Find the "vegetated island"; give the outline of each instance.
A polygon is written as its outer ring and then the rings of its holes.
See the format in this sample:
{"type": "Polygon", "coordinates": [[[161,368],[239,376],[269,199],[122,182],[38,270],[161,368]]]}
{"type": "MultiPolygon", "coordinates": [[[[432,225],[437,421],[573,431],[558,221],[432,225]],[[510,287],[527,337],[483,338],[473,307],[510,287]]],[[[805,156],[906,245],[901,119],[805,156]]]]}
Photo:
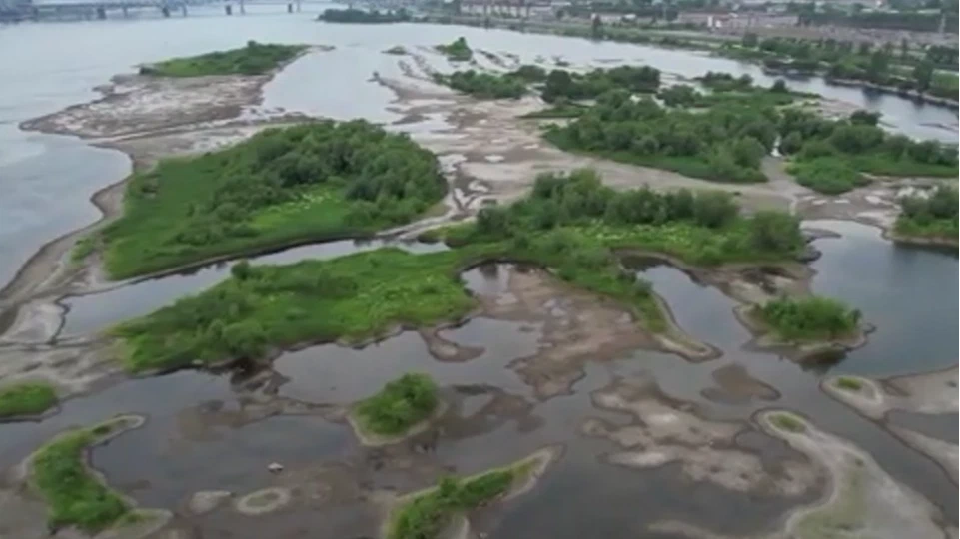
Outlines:
{"type": "Polygon", "coordinates": [[[709,73],[700,80],[713,90],[703,97],[692,89],[674,88],[659,92],[663,106],[648,98],[637,99],[627,90],[614,90],[600,95],[593,106],[577,114],[576,119],[564,126],[549,126],[543,136],[562,150],[586,153],[628,163],[673,171],[691,177],[721,182],[746,183],[767,181],[760,168],[761,160],[776,148],[791,159],[788,169],[803,186],[830,194],[838,194],[869,181],[864,175],[957,177],[957,147],[945,147],[935,141],[915,142],[904,136],[889,134],[877,126],[877,116],[859,110],[846,119],[828,120],[798,108],[784,108],[779,105],[802,95],[786,92],[781,83],[767,89],[752,87],[747,79],[709,73]],[[686,110],[689,105],[707,104],[703,109],[686,110]]]}
{"type": "Polygon", "coordinates": [[[363,444],[369,446],[387,445],[398,442],[428,428],[431,420],[442,414],[445,408],[439,397],[436,384],[430,376],[422,373],[408,373],[388,383],[381,391],[355,405],[348,415],[348,419],[363,444]]]}
{"type": "Polygon", "coordinates": [[[341,9],[327,9],[318,16],[318,20],[336,23],[367,24],[383,24],[403,22],[407,22],[411,20],[411,15],[404,9],[402,8],[395,11],[389,11],[381,12],[377,10],[341,9]]]}
{"type": "Polygon", "coordinates": [[[237,359],[259,360],[282,346],[339,340],[355,343],[382,336],[399,327],[424,327],[466,316],[476,305],[459,278],[461,271],[493,260],[522,262],[554,269],[559,278],[586,289],[615,299],[631,310],[645,328],[654,333],[669,330],[649,283],[622,269],[613,249],[628,248],[672,255],[690,264],[713,265],[725,262],[769,262],[795,259],[804,248],[798,220],[784,213],[762,212],[742,218],[733,199],[725,193],[680,191],[662,194],[647,189],[619,192],[602,185],[594,172],[586,170],[565,175],[539,175],[531,194],[514,205],[481,209],[476,222],[437,232],[456,248],[450,251],[413,255],[394,249],[383,249],[325,261],[306,261],[282,267],[234,265],[233,277],[195,296],[185,297],[151,314],[121,324],[110,331],[122,340],[121,360],[132,372],[221,365],[237,359]]]}
{"type": "Polygon", "coordinates": [[[52,529],[68,526],[74,526],[91,535],[117,525],[129,524],[138,521],[146,516],[146,512],[134,510],[133,503],[109,487],[90,469],[85,460],[87,452],[92,447],[103,443],[125,431],[138,427],[143,424],[143,418],[138,416],[118,416],[92,427],[76,429],[59,435],[40,448],[29,458],[28,482],[46,502],[49,508],[49,522],[52,529]]]}
{"type": "Polygon", "coordinates": [[[0,421],[39,417],[57,405],[58,401],[57,392],[53,385],[47,382],[33,380],[0,384],[0,421]]]}
{"type": "Polygon", "coordinates": [[[894,241],[927,245],[941,245],[957,247],[960,230],[958,226],[958,192],[956,187],[941,184],[926,196],[917,194],[900,198],[901,212],[894,224],[891,236],[894,241]]]}
{"type": "Polygon", "coordinates": [[[788,346],[800,353],[800,359],[817,358],[826,353],[845,350],[861,346],[865,341],[865,330],[860,327],[861,315],[859,310],[853,309],[836,299],[811,295],[799,297],[783,296],[769,300],[761,305],[740,305],[735,311],[739,319],[754,332],[761,334],[757,344],[766,347],[788,346]]]}
{"type": "Polygon", "coordinates": [[[458,39],[448,44],[435,45],[435,49],[439,52],[447,56],[448,60],[462,62],[473,60],[473,51],[469,46],[465,38],[460,36],[458,39]]]}
{"type": "Polygon", "coordinates": [[[560,454],[560,447],[552,446],[542,449],[512,464],[463,478],[443,477],[436,486],[401,497],[391,511],[387,519],[385,536],[389,539],[427,539],[439,537],[442,531],[452,524],[455,518],[463,518],[465,513],[491,503],[521,494],[532,487],[533,483],[560,454]]]}
{"type": "Polygon", "coordinates": [[[608,69],[595,69],[586,73],[555,69],[548,72],[537,65],[523,65],[508,73],[486,73],[473,70],[459,71],[449,74],[434,74],[434,80],[463,93],[482,99],[518,98],[531,90],[538,90],[542,99],[548,103],[559,105],[573,101],[593,99],[606,92],[615,89],[622,89],[638,93],[655,93],[660,83],[660,71],[648,66],[620,66],[608,69]]]}
{"type": "Polygon", "coordinates": [[[174,58],[140,68],[140,74],[157,77],[194,77],[218,75],[261,75],[280,67],[298,56],[310,47],[302,45],[262,44],[249,40],[245,47],[224,51],[218,51],[191,57],[174,58]]]}
{"type": "MultiPolygon", "coordinates": [[[[95,235],[103,250],[106,270],[112,278],[124,278],[194,264],[216,258],[304,242],[365,236],[383,228],[409,222],[442,199],[448,187],[435,156],[409,139],[406,135],[392,134],[362,120],[340,123],[325,121],[282,129],[266,130],[231,148],[195,157],[163,160],[152,170],[135,174],[127,185],[123,216],[95,235]]],[[[89,245],[83,244],[83,252],[90,252],[89,245]]]]}
{"type": "Polygon", "coordinates": [[[932,140],[917,142],[903,135],[892,135],[878,126],[879,115],[863,111],[855,112],[845,119],[827,120],[805,111],[789,109],[782,111],[779,133],[781,137],[779,151],[791,159],[786,171],[794,175],[798,183],[816,191],[826,194],[840,194],[870,182],[865,174],[880,176],[918,176],[956,178],[958,174],[957,147],[944,145],[932,140]]]}

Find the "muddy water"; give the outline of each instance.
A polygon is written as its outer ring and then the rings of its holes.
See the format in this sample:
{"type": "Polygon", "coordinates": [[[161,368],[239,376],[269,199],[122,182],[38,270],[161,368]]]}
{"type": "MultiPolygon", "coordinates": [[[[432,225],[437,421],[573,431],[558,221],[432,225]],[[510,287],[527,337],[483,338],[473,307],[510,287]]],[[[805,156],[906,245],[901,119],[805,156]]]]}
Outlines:
{"type": "MultiPolygon", "coordinates": [[[[176,274],[124,284],[103,292],[67,297],[60,301],[68,308],[61,334],[66,335],[96,332],[121,321],[148,313],[170,303],[183,296],[197,293],[229,276],[231,263],[220,263],[189,272],[176,274]]],[[[346,240],[293,248],[249,259],[252,264],[285,265],[305,260],[323,260],[376,249],[389,245],[415,253],[422,253],[445,249],[442,244],[399,242],[388,243],[380,240],[364,241],[346,240]]]]}

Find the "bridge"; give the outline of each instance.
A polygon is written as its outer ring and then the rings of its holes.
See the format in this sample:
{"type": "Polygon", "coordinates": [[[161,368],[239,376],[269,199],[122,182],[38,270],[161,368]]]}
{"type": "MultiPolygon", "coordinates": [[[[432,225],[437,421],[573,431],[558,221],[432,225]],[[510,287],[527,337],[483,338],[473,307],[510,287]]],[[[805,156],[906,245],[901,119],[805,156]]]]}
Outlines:
{"type": "Polygon", "coordinates": [[[246,5],[286,5],[288,12],[300,12],[302,3],[327,3],[323,0],[131,0],[0,0],[0,22],[18,22],[23,21],[104,19],[118,16],[126,18],[135,12],[149,12],[158,13],[165,18],[173,15],[188,16],[190,6],[206,6],[218,4],[222,5],[225,15],[244,14],[246,5]]]}

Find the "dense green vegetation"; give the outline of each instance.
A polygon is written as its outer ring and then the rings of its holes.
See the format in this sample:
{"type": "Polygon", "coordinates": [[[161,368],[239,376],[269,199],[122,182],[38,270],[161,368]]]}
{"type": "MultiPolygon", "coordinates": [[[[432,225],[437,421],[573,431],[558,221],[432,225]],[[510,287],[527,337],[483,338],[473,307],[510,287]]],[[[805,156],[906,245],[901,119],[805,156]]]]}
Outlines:
{"type": "Polygon", "coordinates": [[[570,118],[574,118],[578,117],[587,111],[588,107],[574,103],[560,103],[537,111],[520,116],[520,118],[527,119],[547,119],[570,118]]]}
{"type": "Polygon", "coordinates": [[[49,383],[38,381],[25,381],[23,382],[11,383],[0,386],[0,420],[7,418],[19,416],[31,416],[41,414],[56,405],[58,400],[55,388],[49,383]]]}
{"type": "Polygon", "coordinates": [[[594,99],[612,90],[618,89],[638,93],[652,93],[657,91],[660,83],[660,71],[648,66],[619,66],[611,69],[595,69],[584,74],[558,69],[552,70],[544,77],[541,95],[544,101],[554,103],[563,100],[568,101],[594,99]]]}
{"type": "Polygon", "coordinates": [[[862,173],[895,176],[924,176],[957,177],[957,148],[944,146],[934,141],[916,142],[902,135],[892,135],[877,126],[878,115],[859,111],[846,119],[828,120],[809,112],[795,109],[785,109],[779,120],[779,131],[782,138],[779,147],[780,152],[791,157],[792,162],[789,170],[796,175],[800,183],[815,190],[829,194],[841,193],[865,183],[862,173]]]}
{"type": "Polygon", "coordinates": [[[594,107],[566,126],[546,130],[545,137],[561,149],[595,154],[623,162],[675,171],[691,177],[723,182],[746,183],[766,181],[760,170],[760,161],[772,148],[777,136],[776,111],[743,104],[727,104],[696,112],[662,107],[650,99],[633,100],[628,92],[614,91],[601,95],[594,107]]]}
{"type": "Polygon", "coordinates": [[[433,76],[435,81],[461,92],[480,99],[503,99],[507,98],[516,99],[522,96],[528,90],[524,81],[510,74],[498,75],[472,70],[458,71],[448,75],[438,73],[433,76]]]}
{"type": "Polygon", "coordinates": [[[327,9],[317,18],[327,22],[344,23],[381,24],[387,23],[406,22],[411,20],[410,14],[406,10],[402,8],[396,11],[391,11],[381,12],[377,10],[339,9],[327,9]]]}
{"type": "Polygon", "coordinates": [[[234,147],[195,158],[164,160],[152,171],[135,175],[127,186],[124,215],[101,232],[106,245],[106,268],[115,279],[197,262],[209,258],[295,242],[364,235],[381,228],[407,222],[441,200],[447,188],[434,154],[414,144],[406,135],[389,134],[381,128],[360,120],[338,124],[329,121],[265,131],[234,147]]]}
{"type": "Polygon", "coordinates": [[[58,437],[37,451],[31,462],[30,480],[49,506],[49,524],[55,528],[62,526],[76,526],[85,532],[92,534],[104,529],[131,515],[131,509],[121,497],[89,473],[84,462],[85,451],[105,432],[109,432],[112,426],[109,422],[96,427],[77,430],[58,437]]]}
{"type": "Polygon", "coordinates": [[[730,74],[709,72],[699,80],[708,93],[701,92],[689,85],[676,85],[661,89],[656,96],[668,107],[702,108],[727,104],[749,105],[755,108],[771,108],[792,104],[799,98],[811,97],[809,95],[789,91],[783,82],[778,80],[768,89],[754,86],[750,77],[745,75],[735,79],[730,74]]]}
{"type": "Polygon", "coordinates": [[[365,429],[377,434],[386,435],[400,434],[431,415],[438,405],[437,386],[429,375],[416,373],[408,373],[396,380],[389,382],[380,392],[358,404],[356,411],[362,425],[365,429]]]}
{"type": "Polygon", "coordinates": [[[495,470],[462,480],[452,477],[443,478],[436,488],[417,496],[398,509],[392,519],[388,535],[389,539],[435,539],[455,514],[477,508],[496,499],[508,490],[515,477],[524,471],[508,469],[495,470]]]}
{"type": "Polygon", "coordinates": [[[459,37],[458,39],[451,43],[443,45],[438,45],[434,48],[440,52],[446,55],[449,60],[454,61],[470,61],[473,57],[473,52],[464,37],[459,37]]]}
{"type": "Polygon", "coordinates": [[[895,231],[902,236],[923,238],[957,240],[960,230],[958,226],[958,192],[955,186],[944,186],[938,187],[926,197],[918,195],[904,197],[900,199],[901,212],[895,224],[895,231]]]}
{"type": "Polygon", "coordinates": [[[798,253],[803,244],[796,219],[782,213],[760,212],[749,218],[738,217],[738,207],[727,194],[682,192],[660,194],[647,189],[619,192],[602,186],[593,171],[577,171],[569,176],[541,175],[528,198],[506,208],[485,208],[475,223],[447,229],[443,235],[455,250],[416,256],[389,248],[327,261],[307,261],[279,268],[236,264],[231,278],[198,295],[182,299],[147,316],[124,323],[112,331],[125,340],[125,364],[133,371],[215,364],[233,358],[261,358],[271,347],[339,339],[356,340],[380,334],[398,323],[418,327],[461,317],[475,305],[458,278],[459,271],[486,260],[508,259],[556,269],[558,277],[591,291],[623,301],[651,331],[662,331],[666,325],[647,282],[637,280],[633,272],[623,272],[612,250],[636,248],[669,254],[694,264],[790,259],[798,253]]]}
{"type": "Polygon", "coordinates": [[[246,47],[224,51],[219,51],[191,57],[170,59],[156,64],[141,67],[140,73],[144,75],[167,77],[192,77],[216,75],[259,75],[274,69],[293,58],[308,47],[301,45],[260,44],[254,41],[249,41],[246,47]]]}
{"type": "Polygon", "coordinates": [[[811,340],[830,339],[847,335],[856,330],[861,315],[858,310],[849,308],[836,299],[814,296],[800,298],[784,297],[771,300],[755,308],[755,312],[763,322],[770,326],[779,337],[790,340],[811,340]]]}
{"type": "Polygon", "coordinates": [[[867,42],[840,41],[832,39],[809,40],[779,37],[760,39],[754,34],[747,33],[740,44],[727,44],[721,49],[726,55],[744,59],[759,60],[769,69],[791,71],[811,74],[818,73],[834,79],[852,80],[895,88],[901,91],[917,91],[953,100],[957,99],[956,91],[950,92],[951,86],[955,88],[957,77],[955,73],[947,73],[935,80],[936,67],[957,71],[957,55],[956,48],[933,46],[926,48],[923,56],[918,58],[912,54],[909,43],[905,39],[899,48],[890,43],[878,48],[867,42]]]}

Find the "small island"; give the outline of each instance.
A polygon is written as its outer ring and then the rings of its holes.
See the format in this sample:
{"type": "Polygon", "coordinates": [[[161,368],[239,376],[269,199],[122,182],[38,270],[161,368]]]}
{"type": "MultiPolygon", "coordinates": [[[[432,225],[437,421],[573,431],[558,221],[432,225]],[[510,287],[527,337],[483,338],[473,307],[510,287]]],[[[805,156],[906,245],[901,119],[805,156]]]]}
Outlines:
{"type": "Polygon", "coordinates": [[[388,383],[381,391],[354,406],[348,416],[349,421],[363,444],[371,446],[392,444],[424,430],[429,427],[431,420],[435,419],[445,411],[445,407],[438,397],[438,389],[431,376],[421,373],[408,373],[388,383]]]}
{"type": "Polygon", "coordinates": [[[447,56],[448,59],[452,61],[463,62],[472,60],[473,56],[473,52],[464,37],[461,37],[451,43],[443,45],[436,45],[435,49],[447,56]]]}
{"type": "Polygon", "coordinates": [[[175,58],[140,68],[140,74],[155,77],[176,77],[181,78],[220,75],[261,75],[278,68],[297,57],[309,47],[302,45],[260,44],[255,41],[249,41],[246,47],[224,51],[219,51],[191,57],[175,58]]]}
{"type": "Polygon", "coordinates": [[[42,381],[23,381],[0,385],[0,421],[39,417],[56,406],[58,402],[57,392],[52,384],[42,381]]]}
{"type": "Polygon", "coordinates": [[[529,490],[550,464],[560,456],[560,447],[552,446],[541,449],[525,458],[504,467],[486,471],[466,478],[444,477],[436,486],[400,498],[388,517],[386,535],[387,539],[431,539],[439,537],[442,531],[458,517],[463,518],[464,513],[492,503],[519,495],[529,490]]]}
{"type": "MultiPolygon", "coordinates": [[[[111,278],[118,279],[190,265],[217,258],[302,242],[366,236],[383,228],[409,222],[442,199],[448,187],[435,156],[403,135],[390,133],[363,120],[343,123],[321,121],[284,129],[269,129],[231,148],[198,156],[161,161],[153,170],[135,174],[127,185],[123,216],[95,235],[104,253],[104,264],[111,278]]],[[[90,244],[80,244],[88,255],[90,244]]]]}
{"type": "Polygon", "coordinates": [[[799,352],[801,359],[818,357],[821,353],[846,350],[860,346],[866,341],[865,331],[860,325],[861,314],[859,310],[850,308],[836,299],[811,295],[800,297],[781,296],[767,301],[761,305],[743,305],[734,310],[739,318],[750,330],[759,335],[758,344],[764,347],[776,347],[787,346],[799,352]]]}
{"type": "Polygon", "coordinates": [[[144,419],[138,416],[119,416],[92,427],[73,430],[56,437],[34,453],[29,460],[29,482],[49,505],[49,524],[54,529],[65,526],[74,526],[91,535],[116,525],[134,521],[139,515],[134,509],[133,504],[108,486],[89,468],[85,460],[87,451],[92,447],[103,443],[125,431],[142,426],[144,419]]]}
{"type": "Polygon", "coordinates": [[[414,255],[395,249],[382,249],[329,260],[310,260],[278,267],[236,264],[231,278],[195,296],[181,298],[173,304],[115,327],[110,333],[122,339],[121,358],[128,369],[137,372],[220,365],[239,358],[257,360],[279,347],[340,340],[351,344],[382,336],[400,327],[418,328],[465,317],[476,305],[458,274],[487,261],[514,261],[553,269],[559,278],[581,288],[616,299],[630,309],[644,328],[656,334],[669,331],[670,325],[649,283],[622,269],[615,252],[623,249],[668,255],[692,265],[711,266],[729,262],[758,263],[796,260],[804,245],[797,218],[780,212],[760,212],[748,217],[739,215],[739,208],[729,193],[679,191],[660,194],[647,188],[621,192],[603,185],[595,171],[579,170],[568,175],[544,174],[537,177],[531,194],[510,206],[481,209],[475,223],[456,225],[430,234],[454,247],[451,251],[414,255]]]}
{"type": "Polygon", "coordinates": [[[958,192],[956,188],[948,185],[940,185],[926,195],[911,195],[900,199],[901,212],[894,224],[892,238],[899,242],[932,245],[957,246],[960,233],[958,226],[958,192]]]}
{"type": "Polygon", "coordinates": [[[393,11],[381,12],[377,10],[341,9],[327,9],[318,16],[318,20],[336,23],[363,24],[385,24],[401,22],[407,22],[411,20],[411,15],[403,8],[393,11]]]}

